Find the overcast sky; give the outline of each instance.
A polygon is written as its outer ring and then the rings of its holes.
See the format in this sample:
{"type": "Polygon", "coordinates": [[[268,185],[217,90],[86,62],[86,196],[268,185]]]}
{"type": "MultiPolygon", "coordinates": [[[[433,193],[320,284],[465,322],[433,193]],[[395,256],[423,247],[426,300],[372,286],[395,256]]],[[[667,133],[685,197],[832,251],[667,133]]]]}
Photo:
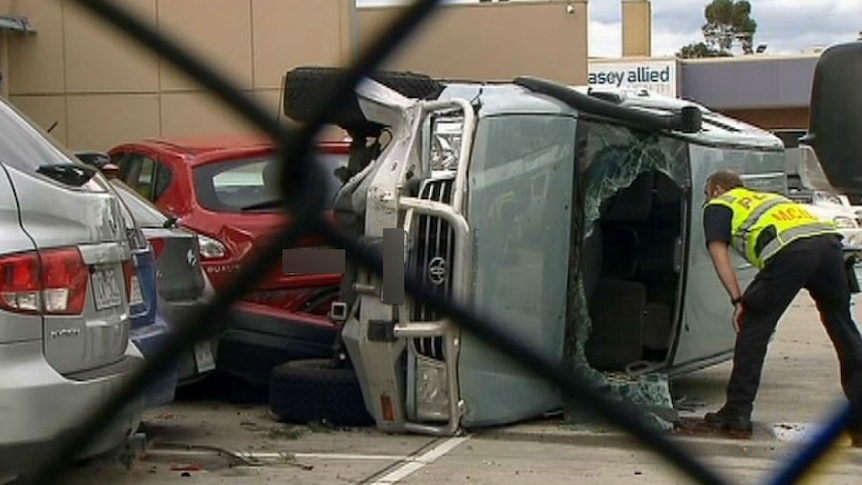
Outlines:
{"type": "MultiPolygon", "coordinates": [[[[767,52],[779,54],[793,53],[838,42],[855,40],[862,29],[862,0],[750,0],[752,5],[752,16],[759,23],[754,43],[768,45],[767,52]]],[[[703,39],[700,28],[704,22],[703,9],[709,0],[652,0],[653,20],[653,56],[673,55],[683,45],[703,39]]],[[[621,55],[620,12],[620,0],[591,0],[590,5],[590,24],[589,47],[591,56],[616,57],[621,55]]],[[[378,5],[408,3],[410,0],[356,0],[359,7],[378,5]]],[[[474,3],[478,0],[442,0],[454,3],[474,3]]]]}

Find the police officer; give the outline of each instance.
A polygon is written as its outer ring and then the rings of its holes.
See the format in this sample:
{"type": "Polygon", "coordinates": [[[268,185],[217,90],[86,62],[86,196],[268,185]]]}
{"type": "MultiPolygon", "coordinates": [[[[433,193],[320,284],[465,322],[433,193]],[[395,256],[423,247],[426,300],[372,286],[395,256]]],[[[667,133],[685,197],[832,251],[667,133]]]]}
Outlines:
{"type": "MultiPolygon", "coordinates": [[[[706,185],[706,200],[703,216],[706,243],[717,273],[734,305],[733,324],[737,334],[732,372],[726,391],[726,402],[719,411],[707,413],[704,420],[713,426],[736,431],[752,431],[751,417],[768,343],[778,321],[800,290],[805,288],[814,300],[823,323],[839,357],[842,386],[847,399],[862,400],[862,339],[850,312],[851,291],[845,267],[840,234],[833,226],[810,214],[803,206],[777,194],[747,190],[738,174],[726,171],[718,171],[710,176],[706,185]],[[730,258],[730,246],[760,270],[751,284],[742,292],[730,258]]],[[[855,446],[862,446],[862,417],[849,427],[855,446]]]]}

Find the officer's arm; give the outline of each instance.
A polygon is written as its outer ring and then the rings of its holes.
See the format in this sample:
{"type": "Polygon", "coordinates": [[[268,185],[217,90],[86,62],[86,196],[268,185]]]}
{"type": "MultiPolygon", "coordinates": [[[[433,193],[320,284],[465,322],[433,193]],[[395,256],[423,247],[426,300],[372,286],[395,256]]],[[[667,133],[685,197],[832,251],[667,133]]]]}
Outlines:
{"type": "Polygon", "coordinates": [[[731,262],[730,249],[728,244],[723,241],[711,241],[708,246],[709,251],[716,271],[719,277],[732,300],[737,298],[742,295],[736,274],[731,262]]]}
{"type": "Polygon", "coordinates": [[[706,243],[717,274],[732,300],[740,296],[741,294],[737,277],[731,262],[730,249],[730,243],[732,239],[732,222],[733,214],[731,209],[725,206],[708,204],[704,209],[704,215],[703,219],[706,243]]]}

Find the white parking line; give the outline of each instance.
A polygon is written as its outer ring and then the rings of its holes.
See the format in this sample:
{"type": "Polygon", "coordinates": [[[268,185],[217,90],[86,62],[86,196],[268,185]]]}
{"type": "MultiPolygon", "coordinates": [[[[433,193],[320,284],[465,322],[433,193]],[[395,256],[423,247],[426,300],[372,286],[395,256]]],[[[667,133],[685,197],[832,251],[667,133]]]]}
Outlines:
{"type": "Polygon", "coordinates": [[[407,462],[383,476],[368,484],[371,485],[388,485],[397,483],[412,474],[437,460],[470,438],[468,435],[464,437],[453,437],[441,443],[422,454],[418,456],[409,458],[407,462]]]}
{"type": "MultiPolygon", "coordinates": [[[[369,483],[368,485],[389,485],[397,483],[412,474],[437,460],[471,437],[465,436],[463,437],[452,437],[438,444],[427,451],[418,455],[355,454],[333,453],[251,452],[243,452],[228,450],[220,450],[220,451],[239,458],[249,460],[276,460],[284,458],[357,461],[386,461],[391,462],[395,469],[369,483]]],[[[212,455],[215,450],[194,450],[188,449],[166,450],[152,449],[147,452],[153,455],[163,454],[170,455],[199,456],[212,455]]]]}
{"type": "MultiPolygon", "coordinates": [[[[448,442],[444,442],[426,453],[418,456],[401,455],[371,454],[318,453],[291,452],[287,451],[281,452],[246,452],[230,451],[229,453],[242,458],[256,460],[281,459],[287,456],[298,459],[340,460],[349,461],[387,461],[403,463],[418,463],[424,466],[432,462],[459,444],[455,443],[449,448],[444,447],[448,442]]],[[[168,455],[201,456],[213,455],[214,451],[204,450],[149,450],[148,454],[155,455],[163,454],[168,455]]]]}
{"type": "Polygon", "coordinates": [[[359,461],[408,461],[412,459],[410,456],[402,455],[374,455],[352,454],[328,453],[299,453],[285,452],[281,453],[275,452],[242,452],[237,455],[247,458],[258,459],[277,459],[287,455],[299,459],[343,460],[348,461],[356,460],[359,461]]]}

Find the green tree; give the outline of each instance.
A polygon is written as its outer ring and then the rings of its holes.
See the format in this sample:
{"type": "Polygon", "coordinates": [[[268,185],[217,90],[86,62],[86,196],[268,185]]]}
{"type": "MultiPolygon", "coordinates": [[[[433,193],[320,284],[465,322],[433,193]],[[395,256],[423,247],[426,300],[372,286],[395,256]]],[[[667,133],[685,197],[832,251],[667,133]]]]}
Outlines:
{"type": "Polygon", "coordinates": [[[752,54],[755,34],[757,29],[757,24],[751,15],[751,3],[746,0],[714,0],[704,8],[704,15],[706,22],[701,28],[704,38],[704,42],[694,43],[685,46],[676,54],[680,57],[686,58],[697,57],[713,57],[732,56],[733,46],[738,44],[744,54],[752,54]]]}
{"type": "Polygon", "coordinates": [[[698,42],[696,43],[692,43],[681,48],[681,49],[677,54],[678,57],[685,58],[698,58],[721,57],[729,57],[733,55],[728,52],[721,51],[712,47],[704,42],[698,42]]]}

